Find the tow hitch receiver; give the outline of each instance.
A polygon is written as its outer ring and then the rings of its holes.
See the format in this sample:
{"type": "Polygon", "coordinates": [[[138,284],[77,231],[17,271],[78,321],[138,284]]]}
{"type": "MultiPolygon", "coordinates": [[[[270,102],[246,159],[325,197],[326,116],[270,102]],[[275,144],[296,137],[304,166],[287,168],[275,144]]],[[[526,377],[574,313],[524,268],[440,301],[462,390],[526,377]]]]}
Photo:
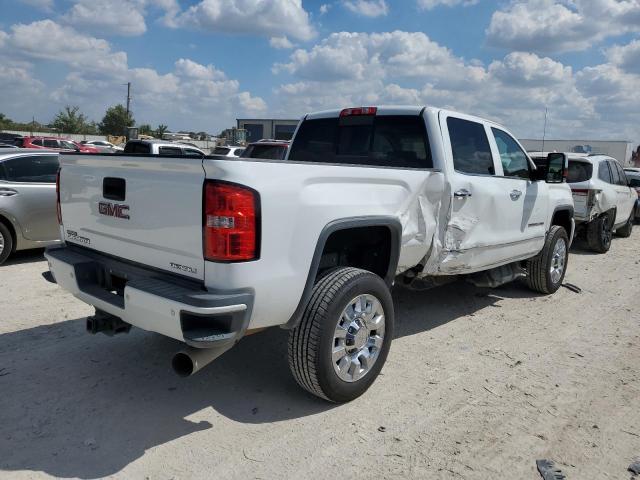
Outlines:
{"type": "Polygon", "coordinates": [[[122,333],[128,333],[131,328],[131,324],[125,322],[120,318],[103,311],[96,309],[95,315],[86,318],[86,331],[92,334],[96,334],[100,332],[110,336],[122,333]]]}

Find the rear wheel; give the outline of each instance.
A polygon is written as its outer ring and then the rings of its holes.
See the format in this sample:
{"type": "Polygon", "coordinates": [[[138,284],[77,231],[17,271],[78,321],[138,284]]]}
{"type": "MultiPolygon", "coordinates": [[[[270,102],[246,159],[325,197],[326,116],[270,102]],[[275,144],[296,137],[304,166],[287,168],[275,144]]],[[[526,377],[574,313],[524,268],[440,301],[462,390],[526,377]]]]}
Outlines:
{"type": "Polygon", "coordinates": [[[590,249],[600,253],[605,253],[610,249],[612,238],[612,222],[610,217],[608,214],[604,214],[591,221],[587,227],[587,241],[590,249]]]}
{"type": "Polygon", "coordinates": [[[0,222],[0,265],[3,264],[10,254],[13,248],[13,238],[9,230],[4,223],[0,222]]]}
{"type": "Polygon", "coordinates": [[[628,220],[623,227],[618,228],[616,231],[616,235],[623,238],[627,238],[631,235],[633,227],[635,215],[635,208],[631,213],[631,214],[628,220]]]}
{"type": "Polygon", "coordinates": [[[551,294],[557,291],[562,284],[566,271],[568,256],[568,250],[569,242],[567,233],[564,228],[557,226],[552,226],[547,236],[543,249],[538,255],[527,262],[527,282],[529,287],[533,290],[546,294],[551,294]]]}
{"type": "Polygon", "coordinates": [[[339,268],[321,278],[314,287],[312,295],[299,325],[291,331],[289,338],[289,365],[295,379],[300,386],[314,395],[333,402],[347,402],[363,394],[375,380],[384,365],[393,335],[394,319],[393,305],[389,289],[381,278],[370,272],[355,268],[339,268]]]}

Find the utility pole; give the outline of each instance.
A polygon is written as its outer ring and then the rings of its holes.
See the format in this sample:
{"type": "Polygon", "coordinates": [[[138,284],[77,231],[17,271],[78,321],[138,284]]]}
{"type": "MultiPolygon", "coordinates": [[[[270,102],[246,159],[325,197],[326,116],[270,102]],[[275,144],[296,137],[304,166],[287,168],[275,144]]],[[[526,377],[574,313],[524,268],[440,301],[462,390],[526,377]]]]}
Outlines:
{"type": "MultiPolygon", "coordinates": [[[[130,111],[130,100],[131,82],[127,82],[127,90],[126,111],[126,118],[128,124],[128,122],[130,111]]],[[[126,139],[128,142],[129,138],[129,125],[125,125],[125,131],[126,139]]]]}

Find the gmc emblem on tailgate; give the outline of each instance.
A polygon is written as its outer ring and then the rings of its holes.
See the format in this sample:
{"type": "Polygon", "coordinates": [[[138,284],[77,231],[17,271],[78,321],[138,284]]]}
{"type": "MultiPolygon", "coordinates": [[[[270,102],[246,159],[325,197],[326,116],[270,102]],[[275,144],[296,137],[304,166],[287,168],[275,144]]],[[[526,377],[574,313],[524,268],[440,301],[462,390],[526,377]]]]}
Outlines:
{"type": "Polygon", "coordinates": [[[116,204],[108,202],[99,202],[98,207],[99,213],[102,215],[114,217],[123,219],[128,220],[130,219],[129,213],[129,206],[122,204],[116,204]]]}

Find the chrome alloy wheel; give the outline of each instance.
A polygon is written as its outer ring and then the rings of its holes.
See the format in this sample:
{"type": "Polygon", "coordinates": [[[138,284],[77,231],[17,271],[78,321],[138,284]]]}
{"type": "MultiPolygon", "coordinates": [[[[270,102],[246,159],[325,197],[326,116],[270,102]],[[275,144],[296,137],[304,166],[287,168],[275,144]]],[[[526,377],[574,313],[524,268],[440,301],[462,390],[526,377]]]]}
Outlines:
{"type": "Polygon", "coordinates": [[[375,296],[368,294],[362,294],[350,301],[342,312],[335,329],[332,356],[332,361],[335,372],[341,380],[348,382],[354,382],[364,377],[371,369],[377,360],[383,345],[385,330],[385,314],[381,303],[375,296]]]}
{"type": "Polygon", "coordinates": [[[5,241],[4,237],[1,232],[0,235],[0,254],[1,256],[3,252],[5,247],[5,241]]]}
{"type": "Polygon", "coordinates": [[[560,281],[564,272],[566,261],[567,244],[563,238],[558,238],[553,250],[551,262],[550,272],[550,276],[553,283],[556,284],[560,281]]]}

